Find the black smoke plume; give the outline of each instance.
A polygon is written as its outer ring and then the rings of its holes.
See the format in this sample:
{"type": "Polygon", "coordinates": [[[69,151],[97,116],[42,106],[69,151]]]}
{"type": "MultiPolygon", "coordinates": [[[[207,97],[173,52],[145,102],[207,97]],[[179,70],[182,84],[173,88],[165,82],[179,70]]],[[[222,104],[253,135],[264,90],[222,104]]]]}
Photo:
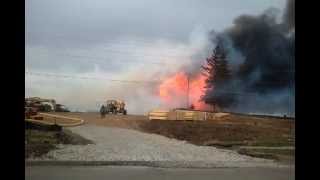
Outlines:
{"type": "Polygon", "coordinates": [[[286,6],[285,12],[283,16],[283,22],[287,30],[290,30],[295,28],[295,0],[288,0],[286,6]]]}
{"type": "Polygon", "coordinates": [[[211,96],[217,96],[214,90],[225,91],[227,93],[217,93],[223,95],[226,100],[231,96],[235,98],[228,108],[229,110],[249,113],[276,114],[284,114],[294,116],[294,96],[295,92],[294,88],[295,84],[294,76],[295,62],[295,41],[294,37],[295,33],[294,12],[294,0],[288,0],[281,22],[277,22],[277,14],[275,9],[268,9],[262,14],[257,16],[241,15],[234,20],[233,26],[220,33],[216,33],[212,32],[211,37],[212,42],[215,44],[217,39],[222,39],[229,54],[228,58],[232,71],[232,76],[231,80],[225,82],[222,89],[218,87],[212,89],[208,89],[205,94],[204,99],[210,99],[211,96]]]}

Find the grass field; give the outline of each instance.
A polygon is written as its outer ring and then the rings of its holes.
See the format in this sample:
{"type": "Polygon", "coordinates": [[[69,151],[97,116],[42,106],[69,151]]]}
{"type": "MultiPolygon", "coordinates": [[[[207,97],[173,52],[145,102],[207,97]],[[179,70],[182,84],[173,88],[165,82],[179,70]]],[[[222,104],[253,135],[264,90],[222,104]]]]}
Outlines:
{"type": "Polygon", "coordinates": [[[294,146],[295,142],[294,139],[294,127],[295,129],[294,121],[290,120],[268,119],[260,119],[253,117],[243,117],[231,115],[229,118],[222,121],[187,121],[183,122],[179,121],[153,121],[142,123],[140,124],[140,128],[144,131],[163,135],[169,137],[187,141],[199,145],[231,146],[234,145],[267,146],[294,146]]]}

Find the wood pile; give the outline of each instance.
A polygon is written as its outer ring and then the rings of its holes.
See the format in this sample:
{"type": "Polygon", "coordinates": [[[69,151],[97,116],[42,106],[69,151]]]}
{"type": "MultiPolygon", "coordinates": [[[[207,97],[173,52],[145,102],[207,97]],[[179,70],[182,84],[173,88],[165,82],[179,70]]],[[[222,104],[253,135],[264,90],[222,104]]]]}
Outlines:
{"type": "Polygon", "coordinates": [[[174,120],[193,121],[201,121],[212,120],[216,120],[220,119],[229,115],[229,113],[217,113],[200,111],[184,110],[173,110],[169,111],[161,110],[154,110],[150,112],[149,112],[148,116],[150,120],[174,120]]]}

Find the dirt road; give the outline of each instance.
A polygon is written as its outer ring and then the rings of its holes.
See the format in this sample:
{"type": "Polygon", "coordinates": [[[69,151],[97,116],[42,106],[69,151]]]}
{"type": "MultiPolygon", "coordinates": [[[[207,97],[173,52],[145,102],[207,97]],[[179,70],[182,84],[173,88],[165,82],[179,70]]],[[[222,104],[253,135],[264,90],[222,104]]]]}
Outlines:
{"type": "Polygon", "coordinates": [[[198,146],[181,141],[154,134],[144,133],[138,131],[113,127],[106,127],[86,124],[86,125],[69,128],[72,132],[78,134],[87,139],[92,140],[95,144],[83,145],[60,145],[59,149],[51,151],[40,159],[47,160],[53,160],[100,161],[141,161],[164,162],[170,162],[168,166],[187,167],[189,166],[196,167],[270,167],[278,166],[278,164],[270,160],[255,158],[239,154],[233,151],[218,149],[214,147],[204,146],[198,146]]]}

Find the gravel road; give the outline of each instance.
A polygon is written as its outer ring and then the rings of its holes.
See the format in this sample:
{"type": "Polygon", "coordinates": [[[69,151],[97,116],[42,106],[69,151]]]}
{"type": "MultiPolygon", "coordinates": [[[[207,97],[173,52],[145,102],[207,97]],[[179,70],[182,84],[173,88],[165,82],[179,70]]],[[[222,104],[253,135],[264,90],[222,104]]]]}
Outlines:
{"type": "MultiPolygon", "coordinates": [[[[59,148],[50,152],[44,156],[37,160],[56,160],[89,161],[145,161],[168,162],[175,162],[179,164],[194,166],[235,167],[280,166],[280,165],[271,160],[260,159],[242,155],[230,150],[218,149],[214,147],[202,146],[197,146],[186,142],[173,139],[154,134],[149,134],[127,129],[116,128],[112,127],[106,127],[90,125],[86,124],[86,125],[76,127],[68,128],[73,132],[93,141],[95,144],[83,145],[58,145],[59,148]]],[[[173,165],[175,163],[169,163],[173,165]]]]}

